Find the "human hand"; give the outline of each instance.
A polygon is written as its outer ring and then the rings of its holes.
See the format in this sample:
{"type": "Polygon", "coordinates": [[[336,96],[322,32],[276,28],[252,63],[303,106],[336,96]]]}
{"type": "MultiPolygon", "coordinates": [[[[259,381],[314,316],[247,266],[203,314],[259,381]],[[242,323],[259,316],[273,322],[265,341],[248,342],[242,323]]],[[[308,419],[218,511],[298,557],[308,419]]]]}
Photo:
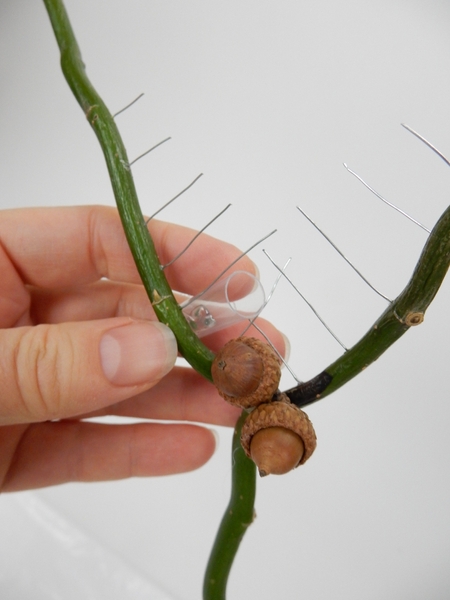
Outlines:
{"type": "MultiPolygon", "coordinates": [[[[87,421],[89,417],[119,415],[143,419],[189,421],[233,426],[240,411],[222,401],[212,385],[190,368],[174,367],[177,351],[176,341],[170,329],[157,321],[140,280],[115,208],[85,207],[7,210],[0,213],[0,491],[13,491],[46,486],[72,481],[93,481],[184,472],[197,468],[210,458],[215,448],[214,435],[208,428],[190,424],[133,423],[116,425],[87,421]]],[[[203,234],[184,255],[165,271],[173,290],[193,295],[198,293],[239,255],[237,248],[203,234]]],[[[190,229],[152,220],[150,228],[161,262],[166,263],[186,246],[194,234],[190,229]]],[[[281,353],[285,352],[285,338],[272,326],[259,318],[259,324],[281,353]]],[[[208,343],[214,349],[220,348],[234,333],[231,329],[212,335],[208,343]]],[[[253,263],[245,256],[235,269],[256,272],[253,263]]]]}

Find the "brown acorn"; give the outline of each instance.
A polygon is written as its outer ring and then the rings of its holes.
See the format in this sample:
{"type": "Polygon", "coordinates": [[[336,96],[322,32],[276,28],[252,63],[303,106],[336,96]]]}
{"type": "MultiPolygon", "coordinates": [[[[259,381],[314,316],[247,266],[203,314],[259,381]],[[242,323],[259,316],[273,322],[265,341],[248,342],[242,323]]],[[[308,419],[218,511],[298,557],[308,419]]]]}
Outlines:
{"type": "Polygon", "coordinates": [[[231,404],[244,408],[249,408],[270,400],[278,388],[281,375],[280,360],[272,348],[267,344],[255,338],[247,337],[242,337],[230,341],[221,349],[214,359],[211,370],[212,379],[222,397],[231,404]]]}
{"type": "Polygon", "coordinates": [[[300,436],[291,430],[283,427],[269,427],[258,431],[252,438],[250,446],[250,456],[257,466],[261,476],[272,474],[283,474],[292,470],[298,465],[304,454],[304,443],[300,436]]]}
{"type": "Polygon", "coordinates": [[[306,462],[313,452],[316,446],[316,436],[312,425],[307,415],[297,407],[289,402],[288,398],[284,394],[279,396],[283,399],[262,404],[249,414],[242,428],[241,435],[241,443],[246,455],[254,461],[258,468],[261,476],[265,476],[269,474],[284,474],[306,462]]]}

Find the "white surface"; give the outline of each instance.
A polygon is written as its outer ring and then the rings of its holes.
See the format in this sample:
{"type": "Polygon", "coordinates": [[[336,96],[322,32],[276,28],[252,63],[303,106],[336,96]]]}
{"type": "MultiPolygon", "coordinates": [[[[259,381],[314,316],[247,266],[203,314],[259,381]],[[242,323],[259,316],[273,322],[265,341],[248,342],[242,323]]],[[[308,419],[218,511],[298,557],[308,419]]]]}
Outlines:
{"type": "MultiPolygon", "coordinates": [[[[70,0],[67,4],[90,77],[113,112],[144,91],[146,96],[118,119],[131,159],[171,134],[172,140],[133,167],[143,211],[150,213],[204,171],[205,175],[190,192],[164,213],[164,218],[199,228],[231,201],[234,207],[210,228],[211,233],[245,248],[276,226],[280,232],[264,245],[280,264],[293,255],[288,273],[348,347],[357,340],[385,308],[385,302],[368,289],[294,208],[299,203],[370,280],[387,295],[394,298],[407,281],[427,235],[374,198],[341,165],[345,161],[381,193],[431,227],[448,204],[450,171],[431,151],[399,126],[405,121],[450,156],[449,84],[450,60],[450,8],[446,2],[364,1],[192,2],[70,0]]],[[[449,435],[448,368],[450,286],[447,280],[428,313],[424,324],[407,334],[370,369],[329,398],[308,409],[320,440],[316,454],[305,467],[283,478],[268,478],[258,484],[257,519],[245,538],[229,583],[229,599],[338,600],[442,600],[450,595],[449,435]]],[[[60,72],[56,45],[42,4],[13,2],[0,6],[0,63],[1,207],[114,202],[100,151],[60,72]]],[[[199,600],[204,566],[229,492],[229,431],[222,431],[220,450],[203,470],[183,476],[92,485],[68,485],[36,492],[36,497],[137,571],[179,600],[199,600]]],[[[265,312],[292,341],[291,365],[302,380],[315,375],[340,354],[340,349],[287,284],[282,282],[265,312]]],[[[277,273],[259,250],[253,252],[267,290],[277,273]]],[[[25,520],[13,537],[1,538],[2,554],[30,534],[25,520]]],[[[31,542],[37,556],[47,552],[45,543],[38,534],[31,542]]],[[[0,516],[15,500],[0,498],[0,516]]],[[[293,384],[285,374],[284,388],[293,384]]]]}
{"type": "Polygon", "coordinates": [[[31,491],[2,498],[2,509],[0,513],[0,525],[4,542],[0,547],[0,577],[2,597],[11,600],[23,600],[28,597],[37,600],[61,599],[68,600],[95,600],[102,597],[112,600],[172,600],[172,598],[103,546],[75,527],[65,518],[52,509],[31,491]]]}

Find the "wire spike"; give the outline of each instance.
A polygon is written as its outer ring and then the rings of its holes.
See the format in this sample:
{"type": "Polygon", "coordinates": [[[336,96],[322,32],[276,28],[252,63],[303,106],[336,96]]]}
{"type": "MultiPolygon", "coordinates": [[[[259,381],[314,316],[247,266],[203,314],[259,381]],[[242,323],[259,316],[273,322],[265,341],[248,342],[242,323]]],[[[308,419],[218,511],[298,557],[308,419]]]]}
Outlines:
{"type": "Polygon", "coordinates": [[[114,114],[112,115],[113,117],[114,118],[129,108],[135,103],[142,97],[144,96],[144,93],[139,94],[134,100],[114,114]]]}
{"type": "Polygon", "coordinates": [[[313,225],[338,253],[370,288],[381,297],[388,302],[391,303],[392,301],[386,296],[374,287],[366,278],[333,242],[318,226],[299,206],[295,207],[300,211],[305,218],[313,225]]]}
{"type": "Polygon", "coordinates": [[[147,219],[146,224],[147,225],[151,219],[152,219],[163,210],[172,203],[172,202],[178,198],[185,192],[189,189],[202,177],[203,173],[200,173],[192,182],[176,195],[170,200],[161,207],[147,219]]]}
{"type": "Polygon", "coordinates": [[[224,213],[226,212],[231,205],[231,202],[202,228],[195,235],[181,252],[174,257],[174,258],[164,265],[161,265],[161,269],[163,270],[174,263],[174,262],[184,254],[200,235],[215,221],[224,213]]]}
{"type": "MultiPolygon", "coordinates": [[[[282,275],[278,274],[274,283],[272,286],[270,291],[264,303],[256,315],[252,319],[248,319],[248,324],[239,336],[244,336],[245,334],[262,312],[267,305],[271,299],[276,288],[277,287],[282,275]]],[[[283,272],[285,270],[291,260],[291,256],[285,264],[283,268],[283,272]]]]}
{"type": "Polygon", "coordinates": [[[277,268],[290,284],[312,311],[322,324],[332,336],[340,345],[345,351],[349,350],[346,347],[333,332],[328,326],[311,304],[299,290],[292,281],[282,270],[265,250],[263,250],[264,253],[271,262],[277,268]]]}
{"type": "Polygon", "coordinates": [[[211,283],[198,294],[192,297],[186,302],[183,305],[184,308],[188,306],[196,299],[200,297],[208,291],[228,270],[242,258],[258,245],[267,239],[277,231],[276,229],[271,232],[256,242],[251,246],[244,252],[242,253],[225,268],[211,283]]]}
{"type": "MultiPolygon", "coordinates": [[[[280,354],[266,334],[257,326],[255,322],[263,310],[267,305],[271,299],[275,291],[282,276],[282,273],[279,273],[267,297],[265,302],[258,313],[254,318],[250,319],[248,325],[240,335],[241,336],[245,335],[245,334],[251,326],[255,327],[265,338],[276,353],[286,368],[297,383],[300,384],[301,382],[283,356],[280,354]]],[[[290,256],[281,270],[284,272],[292,259],[290,256]]]]}
{"type": "Polygon", "coordinates": [[[401,126],[411,133],[424,143],[432,150],[449,166],[450,166],[450,162],[437,148],[421,135],[413,129],[407,125],[401,122],[401,126]]]}
{"type": "MultiPolygon", "coordinates": [[[[283,274],[279,273],[263,305],[256,316],[248,320],[248,324],[239,336],[244,336],[245,334],[259,316],[263,310],[267,305],[271,299],[276,288],[283,274]]],[[[282,270],[284,271],[287,267],[291,260],[291,257],[289,257],[282,270]]]]}
{"type": "Polygon", "coordinates": [[[128,166],[130,167],[139,160],[148,154],[155,149],[171,139],[171,137],[167,137],[167,138],[161,141],[134,159],[134,160],[130,162],[128,166]]]}
{"type": "Polygon", "coordinates": [[[428,233],[432,232],[426,227],[407,213],[386,199],[380,194],[376,191],[360,177],[357,173],[350,169],[346,163],[343,163],[343,165],[349,173],[356,177],[363,185],[377,197],[386,204],[407,218],[428,233]]]}
{"type": "MultiPolygon", "coordinates": [[[[282,273],[280,272],[277,277],[269,293],[265,303],[264,306],[265,307],[271,299],[275,291],[282,276],[282,273]]],[[[289,257],[286,262],[284,266],[282,268],[282,272],[284,272],[291,261],[293,257],[289,257]]]]}

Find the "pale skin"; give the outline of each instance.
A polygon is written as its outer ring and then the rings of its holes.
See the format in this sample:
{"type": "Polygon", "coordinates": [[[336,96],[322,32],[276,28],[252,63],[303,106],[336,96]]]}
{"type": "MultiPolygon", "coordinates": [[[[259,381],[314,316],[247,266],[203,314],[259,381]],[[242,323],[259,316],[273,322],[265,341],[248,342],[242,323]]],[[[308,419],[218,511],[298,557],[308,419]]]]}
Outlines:
{"type": "MultiPolygon", "coordinates": [[[[133,262],[116,210],[108,207],[85,206],[81,207],[6,210],[0,212],[0,491],[24,490],[74,481],[96,481],[179,473],[196,469],[209,460],[215,450],[215,438],[209,428],[184,422],[233,426],[240,412],[218,396],[213,385],[189,368],[174,366],[176,346],[170,330],[157,322],[133,262]],[[85,419],[116,414],[141,419],[181,421],[175,424],[144,422],[113,425],[85,419]]],[[[181,258],[165,271],[173,290],[194,295],[200,291],[240,253],[235,247],[203,234],[181,258]]],[[[164,264],[181,251],[193,236],[193,230],[153,220],[150,228],[160,260],[164,264]]],[[[207,338],[206,342],[214,351],[243,330],[241,324],[207,338]]],[[[258,323],[281,353],[285,352],[285,339],[270,323],[258,318],[258,323]]],[[[255,266],[246,256],[230,271],[239,269],[255,273],[255,266]]],[[[262,338],[255,329],[250,334],[262,338]]]]}

